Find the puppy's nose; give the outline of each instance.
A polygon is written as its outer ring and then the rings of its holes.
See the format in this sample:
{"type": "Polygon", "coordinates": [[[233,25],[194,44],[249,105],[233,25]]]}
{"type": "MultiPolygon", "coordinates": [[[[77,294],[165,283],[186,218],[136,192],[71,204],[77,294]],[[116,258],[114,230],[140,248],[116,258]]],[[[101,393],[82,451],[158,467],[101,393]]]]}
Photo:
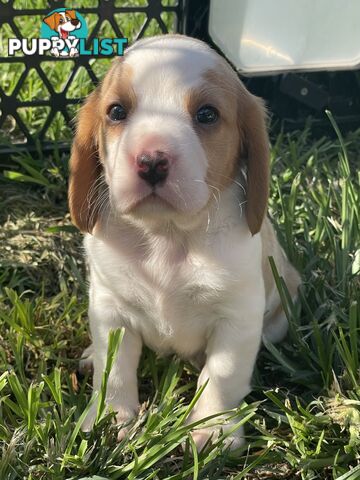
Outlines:
{"type": "Polygon", "coordinates": [[[137,164],[138,172],[139,177],[146,181],[149,185],[154,186],[165,181],[168,174],[169,168],[169,160],[167,156],[164,152],[160,151],[156,151],[151,153],[144,152],[137,156],[136,160],[137,164]]]}
{"type": "Polygon", "coordinates": [[[77,26],[79,24],[79,20],[77,19],[72,19],[71,22],[72,25],[77,26]]]}

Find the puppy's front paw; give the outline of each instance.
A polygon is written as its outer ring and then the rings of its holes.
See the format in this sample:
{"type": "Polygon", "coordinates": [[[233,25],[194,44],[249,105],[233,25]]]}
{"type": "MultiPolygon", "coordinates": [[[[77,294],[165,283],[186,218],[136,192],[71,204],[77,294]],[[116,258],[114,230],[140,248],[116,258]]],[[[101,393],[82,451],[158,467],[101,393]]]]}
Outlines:
{"type": "MultiPolygon", "coordinates": [[[[116,425],[120,427],[117,438],[119,442],[124,439],[128,432],[128,425],[131,420],[136,416],[137,410],[130,409],[126,407],[118,406],[120,407],[115,407],[111,406],[112,410],[116,412],[115,421],[116,425]]],[[[82,431],[87,432],[91,431],[94,425],[96,419],[97,411],[97,401],[91,407],[81,426],[82,431]]]]}
{"type": "Polygon", "coordinates": [[[79,365],[78,369],[81,374],[84,375],[88,373],[92,373],[93,371],[93,344],[90,345],[90,346],[85,349],[79,361],[79,365]]]}
{"type": "Polygon", "coordinates": [[[207,445],[214,441],[214,436],[215,438],[218,436],[218,432],[214,430],[210,429],[200,429],[192,432],[191,435],[193,439],[196,446],[198,452],[199,452],[207,445]]]}
{"type": "Polygon", "coordinates": [[[139,409],[134,410],[136,411],[127,409],[127,408],[120,407],[117,409],[116,420],[116,424],[120,427],[117,438],[118,442],[122,441],[127,435],[129,431],[129,427],[128,425],[131,420],[137,415],[139,409]]]}
{"type": "Polygon", "coordinates": [[[241,427],[227,436],[226,435],[227,430],[231,429],[232,425],[220,426],[206,428],[193,431],[191,435],[196,445],[198,452],[200,452],[206,445],[217,442],[222,431],[225,435],[223,446],[233,451],[241,447],[244,443],[243,430],[241,427]]]}
{"type": "Polygon", "coordinates": [[[92,429],[94,425],[96,419],[97,411],[97,402],[95,402],[90,408],[81,426],[81,430],[84,432],[90,432],[92,429]]]}
{"type": "Polygon", "coordinates": [[[244,445],[245,442],[243,429],[239,427],[239,429],[227,436],[224,441],[224,446],[230,450],[233,451],[239,448],[244,445]]]}

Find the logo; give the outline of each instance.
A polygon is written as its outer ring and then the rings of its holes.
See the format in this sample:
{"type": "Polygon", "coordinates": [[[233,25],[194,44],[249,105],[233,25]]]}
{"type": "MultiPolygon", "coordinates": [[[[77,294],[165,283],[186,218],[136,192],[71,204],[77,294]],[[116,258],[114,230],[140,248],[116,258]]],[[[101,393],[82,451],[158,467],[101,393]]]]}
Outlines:
{"type": "Polygon", "coordinates": [[[16,52],[21,52],[25,55],[43,55],[48,52],[55,57],[75,57],[81,55],[92,56],[90,55],[110,56],[114,54],[122,56],[127,43],[127,38],[93,38],[90,47],[87,43],[88,28],[84,17],[74,9],[58,8],[49,13],[42,21],[40,32],[40,38],[28,39],[21,39],[13,38],[8,40],[8,56],[14,56],[16,52]]]}
{"type": "Polygon", "coordinates": [[[84,18],[79,13],[74,10],[57,9],[44,18],[41,27],[40,35],[42,39],[50,39],[52,43],[52,49],[49,51],[55,56],[71,56],[71,57],[79,55],[79,40],[87,39],[87,26],[84,18]]]}

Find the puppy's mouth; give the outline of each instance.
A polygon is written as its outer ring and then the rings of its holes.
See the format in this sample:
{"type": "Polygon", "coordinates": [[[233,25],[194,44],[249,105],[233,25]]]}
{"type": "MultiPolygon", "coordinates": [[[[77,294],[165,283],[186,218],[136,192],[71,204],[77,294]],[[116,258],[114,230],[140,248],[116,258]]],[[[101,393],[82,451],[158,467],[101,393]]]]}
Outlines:
{"type": "Polygon", "coordinates": [[[126,207],[122,209],[122,213],[126,215],[137,214],[141,212],[145,215],[145,212],[154,214],[156,212],[161,213],[169,210],[174,211],[175,207],[168,201],[161,196],[155,191],[139,198],[131,200],[126,207]]]}
{"type": "Polygon", "coordinates": [[[147,204],[156,207],[162,207],[173,208],[173,206],[166,200],[162,197],[154,190],[154,191],[140,199],[133,207],[134,208],[147,204]]]}
{"type": "Polygon", "coordinates": [[[69,35],[69,31],[67,31],[63,29],[60,26],[60,34],[61,38],[65,40],[67,39],[69,35]]]}

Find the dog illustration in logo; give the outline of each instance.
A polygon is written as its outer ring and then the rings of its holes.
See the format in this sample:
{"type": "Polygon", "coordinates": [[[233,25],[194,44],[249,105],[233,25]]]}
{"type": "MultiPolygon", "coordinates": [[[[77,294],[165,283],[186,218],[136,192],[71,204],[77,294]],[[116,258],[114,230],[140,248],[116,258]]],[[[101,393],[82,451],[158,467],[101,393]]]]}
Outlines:
{"type": "MultiPolygon", "coordinates": [[[[46,24],[59,35],[57,36],[59,37],[53,36],[52,39],[59,38],[65,41],[66,39],[72,40],[76,38],[74,35],[70,35],[70,33],[77,29],[81,28],[81,21],[77,18],[75,10],[66,10],[62,12],[55,12],[48,16],[43,19],[44,23],[46,24]]],[[[78,50],[74,47],[70,48],[70,51],[64,50],[60,52],[58,48],[54,47],[51,51],[52,54],[56,56],[75,56],[79,54],[78,50]]]]}

